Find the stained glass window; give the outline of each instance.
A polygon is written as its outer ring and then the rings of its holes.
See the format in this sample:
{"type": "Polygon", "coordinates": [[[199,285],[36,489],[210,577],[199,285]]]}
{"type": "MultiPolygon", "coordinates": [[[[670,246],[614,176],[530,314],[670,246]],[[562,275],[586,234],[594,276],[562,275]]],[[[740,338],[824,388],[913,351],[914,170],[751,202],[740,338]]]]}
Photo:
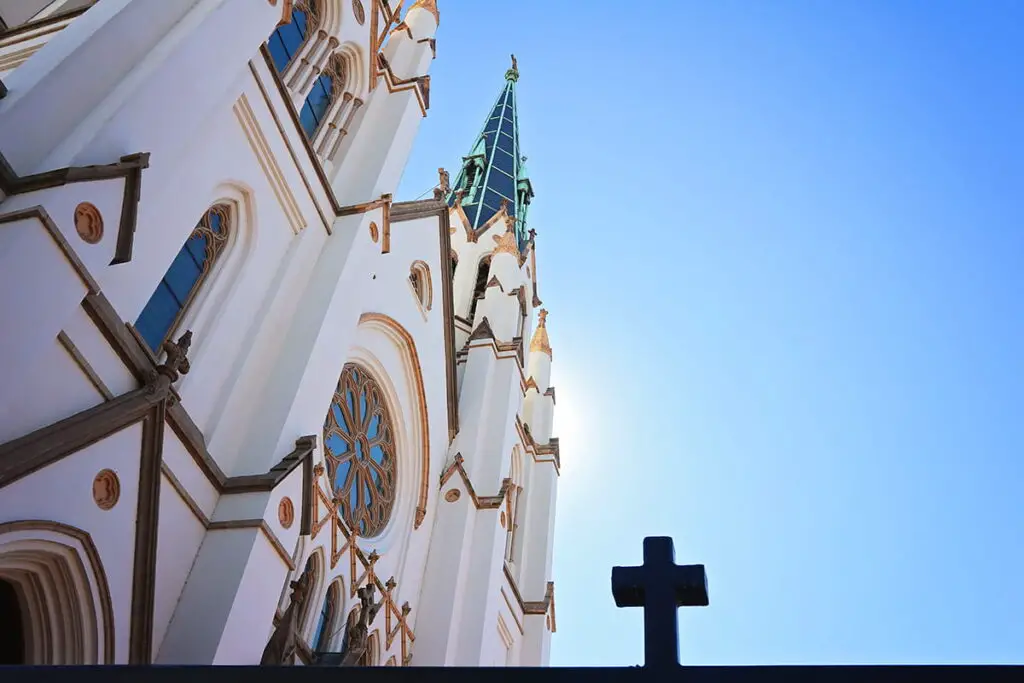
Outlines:
{"type": "Polygon", "coordinates": [[[273,62],[279,73],[283,71],[293,58],[305,40],[308,32],[310,13],[303,2],[293,8],[290,22],[278,27],[274,32],[268,42],[268,47],[273,62]]]}
{"type": "Polygon", "coordinates": [[[327,652],[330,644],[331,632],[334,620],[334,615],[337,609],[338,597],[339,588],[337,583],[332,583],[327,593],[318,619],[316,628],[313,635],[312,643],[314,652],[327,652]]]}
{"type": "Polygon", "coordinates": [[[394,431],[382,391],[374,379],[356,364],[346,364],[338,383],[324,426],[324,445],[328,469],[343,520],[362,537],[371,537],[380,533],[387,524],[394,502],[396,474],[394,431]]]}
{"type": "Polygon", "coordinates": [[[300,121],[305,134],[311,139],[328,109],[332,99],[333,78],[328,74],[323,74],[318,77],[311,90],[300,113],[300,121]]]}
{"type": "Polygon", "coordinates": [[[163,277],[135,323],[135,327],[151,350],[158,353],[163,343],[172,333],[203,282],[224,250],[229,237],[228,207],[219,205],[210,209],[199,222],[163,277]]]}

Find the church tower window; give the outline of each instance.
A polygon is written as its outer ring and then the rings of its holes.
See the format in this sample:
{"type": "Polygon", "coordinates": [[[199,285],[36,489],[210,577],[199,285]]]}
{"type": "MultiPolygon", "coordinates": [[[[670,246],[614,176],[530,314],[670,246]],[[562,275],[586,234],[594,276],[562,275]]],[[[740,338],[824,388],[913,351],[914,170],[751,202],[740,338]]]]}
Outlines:
{"type": "Polygon", "coordinates": [[[289,23],[279,26],[274,32],[268,42],[268,48],[277,71],[281,74],[295,56],[306,39],[310,32],[310,23],[315,24],[315,18],[309,5],[303,2],[299,2],[293,7],[289,23]]]}
{"type": "Polygon", "coordinates": [[[350,363],[345,366],[335,392],[324,426],[324,446],[329,475],[336,493],[342,519],[363,538],[376,536],[385,528],[393,508],[397,470],[394,441],[394,430],[382,390],[374,379],[360,367],[350,363]]]}
{"type": "Polygon", "coordinates": [[[229,209],[224,205],[217,205],[210,209],[199,222],[163,277],[135,323],[135,328],[152,351],[157,354],[164,341],[172,334],[203,283],[224,251],[230,234],[229,209]]]}
{"type": "Polygon", "coordinates": [[[486,256],[481,261],[478,267],[476,282],[474,287],[473,296],[470,306],[469,315],[470,320],[474,319],[476,309],[479,300],[484,298],[490,269],[491,256],[486,256]]]}

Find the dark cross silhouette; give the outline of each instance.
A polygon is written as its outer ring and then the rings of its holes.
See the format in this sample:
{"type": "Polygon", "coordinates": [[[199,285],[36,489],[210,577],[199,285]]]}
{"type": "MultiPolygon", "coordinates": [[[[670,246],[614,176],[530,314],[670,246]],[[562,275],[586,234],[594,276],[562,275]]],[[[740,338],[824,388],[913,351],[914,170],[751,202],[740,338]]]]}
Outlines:
{"type": "Polygon", "coordinates": [[[678,643],[677,608],[681,606],[707,606],[709,602],[706,573],[703,565],[680,566],[675,564],[673,541],[670,537],[649,537],[644,539],[644,562],[642,566],[612,568],[612,591],[617,607],[644,607],[645,667],[678,667],[678,643]]]}

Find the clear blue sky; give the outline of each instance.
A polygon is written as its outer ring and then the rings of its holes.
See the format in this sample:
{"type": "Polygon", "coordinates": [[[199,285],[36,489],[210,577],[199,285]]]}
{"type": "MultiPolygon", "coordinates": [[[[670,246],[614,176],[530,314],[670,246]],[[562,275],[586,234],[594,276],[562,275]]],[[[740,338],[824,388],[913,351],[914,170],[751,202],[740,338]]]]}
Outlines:
{"type": "Polygon", "coordinates": [[[707,564],[712,606],[680,610],[681,658],[688,664],[1024,662],[1024,12],[1024,2],[987,0],[586,2],[442,0],[429,113],[403,180],[401,198],[413,198],[434,185],[438,165],[455,172],[498,93],[511,51],[518,56],[521,139],[537,194],[529,220],[538,233],[540,294],[550,312],[562,460],[555,557],[557,627],[551,663],[559,665],[627,665],[642,662],[642,614],[613,607],[609,576],[614,564],[637,564],[646,535],[673,535],[678,561],[707,564]]]}

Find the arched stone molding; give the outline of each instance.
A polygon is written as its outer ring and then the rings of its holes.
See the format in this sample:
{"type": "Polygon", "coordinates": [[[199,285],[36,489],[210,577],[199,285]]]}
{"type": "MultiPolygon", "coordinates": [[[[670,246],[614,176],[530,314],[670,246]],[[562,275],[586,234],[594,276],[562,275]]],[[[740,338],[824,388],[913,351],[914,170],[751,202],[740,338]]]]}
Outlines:
{"type": "Polygon", "coordinates": [[[430,460],[429,422],[422,371],[415,342],[411,334],[399,323],[391,317],[381,313],[367,312],[360,317],[355,344],[350,354],[350,360],[359,360],[368,364],[383,387],[394,408],[395,423],[396,431],[403,441],[399,443],[400,469],[398,475],[397,505],[411,510],[396,509],[392,514],[391,528],[385,531],[386,536],[397,526],[395,522],[404,519],[411,514],[413,529],[419,528],[425,518],[429,493],[428,483],[430,460]],[[399,401],[392,377],[370,348],[375,332],[387,339],[399,355],[404,383],[408,391],[408,401],[399,401]]]}
{"type": "Polygon", "coordinates": [[[424,311],[428,311],[432,309],[433,290],[433,286],[430,269],[427,263],[421,260],[415,260],[410,267],[410,274],[409,279],[418,302],[424,311]]]}
{"type": "Polygon", "coordinates": [[[18,594],[26,624],[26,657],[28,664],[47,665],[115,664],[115,648],[113,608],[109,587],[99,554],[88,533],[75,527],[52,521],[25,520],[0,523],[0,577],[13,585],[18,594]]]}
{"type": "MultiPolygon", "coordinates": [[[[312,562],[312,580],[310,584],[310,591],[303,606],[303,610],[298,621],[299,625],[298,632],[305,643],[309,643],[319,615],[319,609],[325,594],[328,583],[327,574],[326,550],[322,545],[318,545],[312,551],[307,560],[312,562]]],[[[304,562],[300,571],[305,569],[306,563],[304,562]]]]}
{"type": "MultiPolygon", "coordinates": [[[[227,245],[179,321],[177,331],[192,330],[194,336],[189,355],[192,366],[196,367],[210,351],[212,345],[208,343],[215,333],[224,311],[237,292],[243,267],[257,248],[258,223],[255,195],[251,187],[238,181],[222,183],[213,190],[208,206],[223,205],[228,207],[230,229],[227,245]]],[[[189,378],[186,374],[180,382],[180,387],[188,386],[189,378]]],[[[202,378],[200,373],[195,373],[191,378],[194,382],[202,378]]]]}
{"type": "MultiPolygon", "coordinates": [[[[368,95],[367,63],[363,47],[353,42],[348,41],[332,52],[329,64],[333,64],[330,72],[343,74],[342,81],[334,84],[332,92],[332,101],[321,125],[316,132],[312,141],[314,149],[319,157],[333,168],[338,166],[346,141],[354,135],[362,118],[363,107],[368,95]]],[[[315,78],[309,81],[310,88],[315,78]]]]}

